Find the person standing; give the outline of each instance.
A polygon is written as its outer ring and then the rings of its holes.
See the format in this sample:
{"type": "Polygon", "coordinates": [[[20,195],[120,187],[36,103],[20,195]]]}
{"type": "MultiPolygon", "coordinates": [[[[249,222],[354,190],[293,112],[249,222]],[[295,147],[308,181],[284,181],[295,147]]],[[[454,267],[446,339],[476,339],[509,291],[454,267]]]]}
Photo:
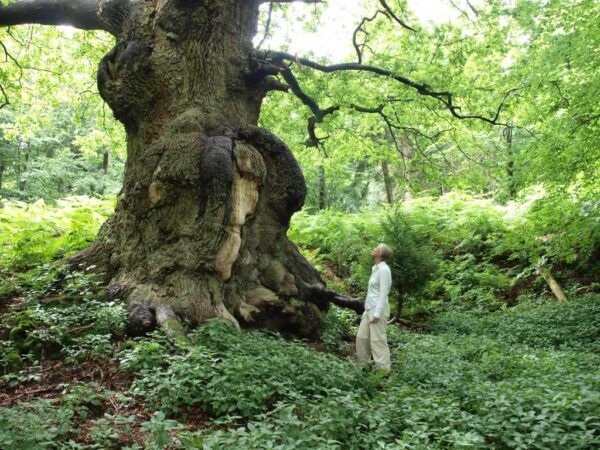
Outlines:
{"type": "Polygon", "coordinates": [[[358,362],[362,364],[369,363],[372,359],[377,367],[387,371],[391,371],[390,353],[387,341],[386,328],[390,313],[389,302],[388,298],[392,281],[390,269],[386,262],[392,254],[391,248],[385,244],[381,243],[372,249],[371,254],[375,264],[372,268],[372,273],[369,280],[367,296],[365,302],[365,310],[362,316],[356,340],[356,350],[358,362]]]}

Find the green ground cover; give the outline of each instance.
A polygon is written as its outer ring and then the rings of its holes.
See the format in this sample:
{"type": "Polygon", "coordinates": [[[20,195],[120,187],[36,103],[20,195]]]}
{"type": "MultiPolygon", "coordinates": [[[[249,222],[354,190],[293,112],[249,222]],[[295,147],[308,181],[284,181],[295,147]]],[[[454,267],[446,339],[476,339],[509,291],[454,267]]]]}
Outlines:
{"type": "MultiPolygon", "coordinates": [[[[355,313],[333,307],[325,317],[321,343],[288,341],[275,334],[257,331],[237,332],[216,321],[190,331],[188,342],[174,342],[159,331],[142,338],[130,339],[124,332],[126,308],[119,300],[107,304],[101,283],[91,273],[67,271],[59,258],[86,245],[110,207],[104,201],[70,203],[69,214],[58,216],[53,206],[18,206],[18,214],[2,216],[2,292],[0,312],[0,441],[6,449],[59,448],[85,449],[124,448],[305,449],[438,448],[587,448],[600,446],[600,355],[600,299],[592,284],[583,285],[583,273],[595,264],[593,256],[570,265],[556,258],[556,271],[566,281],[569,303],[555,302],[546,286],[525,273],[531,260],[512,258],[520,249],[498,255],[511,239],[511,225],[501,213],[495,220],[482,220],[480,215],[463,213],[480,201],[461,198],[434,211],[429,203],[425,220],[409,209],[401,212],[411,226],[413,244],[428,239],[440,266],[428,285],[410,298],[401,326],[388,327],[394,369],[391,376],[358,367],[351,358],[352,346],[344,338],[356,331],[355,313]],[[515,305],[507,305],[505,291],[524,283],[515,305]],[[433,234],[442,225],[429,222],[433,214],[445,217],[446,229],[433,234]],[[478,238],[463,229],[475,226],[489,230],[478,238]],[[489,277],[504,277],[508,282],[491,284],[489,277]],[[462,227],[451,225],[462,216],[462,227]],[[481,302],[471,301],[484,292],[481,302]],[[14,233],[17,220],[22,229],[14,233]]],[[[376,241],[386,234],[372,214],[345,216],[330,212],[295,223],[292,231],[307,254],[332,275],[332,284],[345,288],[344,273],[359,284],[368,264],[361,255],[365,234],[376,241]],[[319,243],[319,234],[333,236],[319,243]]],[[[492,216],[503,210],[493,206],[492,216]]]]}

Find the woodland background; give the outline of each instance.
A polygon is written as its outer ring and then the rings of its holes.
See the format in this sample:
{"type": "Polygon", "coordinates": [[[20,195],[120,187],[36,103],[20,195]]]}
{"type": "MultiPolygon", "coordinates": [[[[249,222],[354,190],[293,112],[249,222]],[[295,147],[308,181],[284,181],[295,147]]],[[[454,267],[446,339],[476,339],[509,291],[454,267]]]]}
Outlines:
{"type": "MultiPolygon", "coordinates": [[[[363,297],[371,265],[368,249],[381,240],[394,247],[392,305],[398,321],[388,327],[394,370],[389,378],[359,368],[351,360],[356,313],[331,307],[320,342],[291,341],[261,331],[236,332],[216,321],[190,331],[190,342],[174,342],[159,332],[133,340],[125,334],[126,308],[120,301],[106,303],[102,285],[88,272],[67,272],[60,259],[88,246],[114,207],[126,158],[124,132],[97,94],[95,64],[113,45],[107,34],[29,25],[0,30],[0,291],[0,443],[3,448],[591,448],[600,445],[600,123],[600,3],[590,0],[450,2],[451,20],[427,24],[401,0],[390,3],[419,31],[411,34],[386,19],[367,21],[355,36],[367,61],[460,95],[464,109],[493,116],[501,104],[500,125],[454,118],[436,101],[368,77],[345,72],[331,77],[303,69],[297,74],[306,92],[323,104],[386,105],[386,115],[339,111],[318,124],[319,148],[306,146],[306,120],[311,113],[296,97],[279,92],[268,95],[260,122],[289,145],[302,167],[309,190],[304,210],[294,216],[289,235],[328,280],[328,287],[358,297],[363,297]]],[[[292,25],[317,33],[335,4],[327,5],[276,5],[266,35],[267,9],[256,42],[293,48],[292,25]]],[[[365,1],[356,6],[354,27],[375,2],[365,1]]],[[[356,59],[350,33],[343,59],[356,59]]]]}

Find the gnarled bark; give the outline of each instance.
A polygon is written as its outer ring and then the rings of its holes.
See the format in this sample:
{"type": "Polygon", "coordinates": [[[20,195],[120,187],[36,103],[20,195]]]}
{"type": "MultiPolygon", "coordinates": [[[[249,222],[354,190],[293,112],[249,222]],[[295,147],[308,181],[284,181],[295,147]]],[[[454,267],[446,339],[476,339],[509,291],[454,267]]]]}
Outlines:
{"type": "Polygon", "coordinates": [[[258,11],[258,1],[159,0],[133,3],[112,51],[99,63],[98,88],[118,119],[125,125],[128,139],[128,153],[123,186],[114,215],[103,225],[96,243],[73,259],[75,263],[92,264],[107,274],[110,295],[126,298],[130,309],[130,332],[138,333],[161,324],[178,331],[177,318],[199,323],[211,317],[219,317],[235,325],[266,327],[301,336],[316,336],[320,330],[320,313],[329,302],[314,295],[315,286],[323,287],[322,279],[285,236],[291,215],[302,207],[307,189],[300,168],[285,143],[256,126],[261,102],[269,86],[266,73],[258,74],[250,38],[254,35],[258,11]]]}
{"type": "Polygon", "coordinates": [[[123,184],[114,215],[102,226],[95,244],[72,258],[72,263],[95,267],[106,275],[109,296],[127,299],[130,313],[129,331],[136,335],[159,325],[172,334],[181,334],[181,319],[196,323],[217,316],[233,324],[271,328],[299,336],[315,337],[320,331],[320,314],[331,301],[361,309],[360,303],[326,290],[318,273],[285,236],[292,214],[301,208],[306,194],[304,178],[298,164],[285,144],[257,125],[261,103],[267,90],[286,88],[269,76],[281,71],[256,57],[251,41],[255,33],[260,0],[80,0],[25,0],[0,7],[0,27],[22,23],[69,24],[80,28],[109,30],[116,38],[116,46],[99,62],[98,85],[100,94],[126,128],[128,153],[123,184]]]}

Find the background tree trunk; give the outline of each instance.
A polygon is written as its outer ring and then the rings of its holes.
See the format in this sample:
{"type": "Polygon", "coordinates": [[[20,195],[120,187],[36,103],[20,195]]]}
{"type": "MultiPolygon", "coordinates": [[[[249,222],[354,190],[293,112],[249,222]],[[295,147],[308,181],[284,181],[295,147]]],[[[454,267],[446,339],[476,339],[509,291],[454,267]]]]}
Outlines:
{"type": "Polygon", "coordinates": [[[412,196],[410,184],[410,173],[411,149],[407,134],[408,133],[404,132],[401,138],[401,148],[402,152],[401,156],[403,160],[405,187],[403,196],[403,200],[406,202],[411,200],[412,196]]]}
{"type": "Polygon", "coordinates": [[[320,332],[320,311],[328,305],[320,276],[285,236],[292,214],[301,208],[306,194],[305,180],[295,159],[285,144],[257,125],[261,102],[268,88],[268,79],[256,75],[260,62],[255,60],[251,41],[258,17],[258,1],[250,0],[161,0],[132,3],[114,49],[100,61],[98,76],[99,92],[126,128],[128,144],[124,178],[115,213],[101,229],[96,243],[72,259],[74,264],[94,265],[108,276],[110,296],[127,298],[130,311],[130,332],[136,333],[183,318],[195,324],[216,316],[238,325],[265,327],[295,335],[313,337],[320,332]]]}
{"type": "Polygon", "coordinates": [[[318,180],[319,184],[318,197],[318,210],[321,211],[327,208],[327,189],[325,169],[323,165],[318,166],[318,180]]]}
{"type": "Polygon", "coordinates": [[[104,175],[107,175],[108,171],[109,163],[109,152],[107,151],[106,150],[103,154],[102,170],[104,175]]]}
{"type": "MultiPolygon", "coordinates": [[[[27,179],[23,178],[23,174],[27,172],[28,168],[29,156],[29,152],[25,151],[23,162],[19,164],[18,181],[18,189],[20,192],[24,192],[26,187],[26,180],[27,179]]],[[[21,152],[19,152],[19,159],[21,155],[21,152]]]]}
{"type": "Polygon", "coordinates": [[[393,204],[393,180],[390,174],[388,162],[384,160],[381,162],[382,168],[384,183],[386,193],[386,197],[388,204],[393,204]]]}
{"type": "Polygon", "coordinates": [[[405,300],[405,296],[403,294],[398,296],[397,307],[393,320],[395,321],[393,322],[398,322],[401,318],[402,313],[405,300]]]}
{"type": "Polygon", "coordinates": [[[508,194],[510,199],[514,199],[517,193],[515,175],[514,161],[515,163],[513,144],[513,132],[511,127],[507,126],[504,130],[503,134],[506,142],[507,156],[507,160],[506,169],[508,194]]]}

